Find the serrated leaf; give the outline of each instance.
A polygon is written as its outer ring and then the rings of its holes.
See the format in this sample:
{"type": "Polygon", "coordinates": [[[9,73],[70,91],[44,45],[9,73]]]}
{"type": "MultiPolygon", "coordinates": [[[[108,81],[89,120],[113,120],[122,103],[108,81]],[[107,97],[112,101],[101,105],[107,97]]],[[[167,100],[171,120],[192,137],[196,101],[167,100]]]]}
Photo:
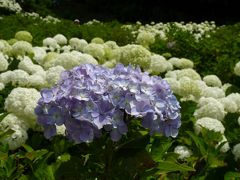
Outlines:
{"type": "Polygon", "coordinates": [[[159,169],[158,173],[160,173],[165,172],[165,173],[169,172],[180,171],[195,171],[195,169],[191,167],[184,164],[180,164],[176,162],[168,161],[161,161],[158,163],[158,167],[157,168],[159,169]]]}
{"type": "Polygon", "coordinates": [[[39,150],[28,152],[27,152],[25,156],[29,159],[32,160],[36,161],[37,160],[41,158],[46,154],[48,153],[48,151],[44,149],[40,150],[39,150]]]}
{"type": "Polygon", "coordinates": [[[204,141],[197,136],[193,133],[190,131],[185,132],[188,134],[189,134],[189,135],[194,142],[196,146],[197,146],[199,150],[203,157],[204,156],[207,154],[207,149],[206,151],[204,141]]]}
{"type": "Polygon", "coordinates": [[[164,139],[155,138],[152,144],[151,151],[151,153],[153,160],[157,162],[162,160],[162,159],[164,155],[171,146],[173,142],[168,139],[162,140],[164,139]]]}

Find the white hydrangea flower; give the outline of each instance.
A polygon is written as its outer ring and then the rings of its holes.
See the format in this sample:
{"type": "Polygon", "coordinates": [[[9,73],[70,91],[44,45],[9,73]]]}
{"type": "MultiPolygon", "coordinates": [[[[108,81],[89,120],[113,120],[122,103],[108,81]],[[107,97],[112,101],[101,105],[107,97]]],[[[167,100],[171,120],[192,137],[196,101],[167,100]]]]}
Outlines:
{"type": "Polygon", "coordinates": [[[240,61],[237,63],[236,64],[234,68],[234,73],[238,76],[240,76],[240,61]]]}
{"type": "Polygon", "coordinates": [[[188,158],[193,154],[191,150],[187,147],[182,145],[179,145],[174,148],[174,153],[178,154],[179,155],[178,159],[183,160],[188,158]]]}
{"type": "Polygon", "coordinates": [[[193,68],[194,64],[191,60],[184,58],[179,58],[173,57],[169,59],[168,62],[169,62],[175,67],[181,69],[193,68]]]}
{"type": "Polygon", "coordinates": [[[64,45],[66,46],[62,46],[60,50],[62,52],[70,52],[72,48],[70,45],[64,45]]]}
{"type": "Polygon", "coordinates": [[[234,156],[236,161],[239,160],[240,160],[240,143],[239,143],[235,145],[234,144],[232,152],[234,156]]]}
{"type": "Polygon", "coordinates": [[[43,60],[47,53],[46,52],[44,48],[40,47],[33,47],[33,51],[34,55],[33,60],[35,60],[38,64],[42,65],[43,64],[43,60]]]}
{"type": "Polygon", "coordinates": [[[14,12],[21,12],[22,10],[21,6],[14,0],[0,0],[0,7],[7,9],[14,12]]]}
{"type": "Polygon", "coordinates": [[[227,89],[231,87],[233,85],[229,83],[225,83],[225,85],[224,83],[222,87],[221,87],[226,94],[227,89]]]}
{"type": "Polygon", "coordinates": [[[42,67],[43,65],[44,69],[49,69],[51,67],[56,66],[54,64],[56,60],[59,56],[59,54],[55,52],[51,52],[47,53],[47,54],[44,58],[42,62],[42,67]]]}
{"type": "Polygon", "coordinates": [[[64,35],[60,34],[58,34],[56,35],[52,38],[56,40],[58,44],[62,46],[62,45],[66,45],[67,43],[67,39],[64,35]]]}
{"type": "Polygon", "coordinates": [[[9,43],[7,41],[3,40],[0,39],[0,52],[2,52],[4,54],[10,55],[12,51],[12,48],[10,44],[9,46],[9,43]]]}
{"type": "Polygon", "coordinates": [[[180,95],[180,82],[178,81],[174,78],[164,78],[164,80],[166,80],[170,86],[172,91],[176,94],[179,95],[180,95]]]}
{"type": "Polygon", "coordinates": [[[202,92],[202,96],[205,97],[212,97],[216,99],[225,97],[225,91],[224,93],[223,89],[216,87],[207,87],[203,89],[202,92]]]}
{"type": "Polygon", "coordinates": [[[8,65],[9,65],[8,61],[3,54],[3,53],[0,52],[0,73],[2,71],[6,71],[8,69],[8,65]]]}
{"type": "Polygon", "coordinates": [[[5,87],[5,83],[4,85],[1,81],[0,84],[0,91],[2,91],[5,87]]]}
{"type": "Polygon", "coordinates": [[[193,80],[201,80],[201,76],[194,70],[190,68],[186,69],[178,70],[171,71],[168,71],[165,75],[165,77],[175,78],[179,80],[180,79],[183,77],[188,77],[193,80]]]}
{"type": "Polygon", "coordinates": [[[0,74],[0,82],[6,85],[7,84],[11,82],[13,78],[14,74],[14,72],[12,71],[7,71],[5,72],[0,74]]]}
{"type": "Polygon", "coordinates": [[[225,111],[231,113],[236,113],[238,109],[238,107],[236,103],[229,98],[225,97],[220,99],[219,98],[219,102],[221,102],[223,104],[224,108],[225,111]]]}
{"type": "Polygon", "coordinates": [[[31,88],[27,88],[17,87],[18,88],[14,88],[5,100],[5,108],[7,111],[8,112],[13,113],[24,120],[29,126],[29,127],[34,128],[34,127],[36,124],[36,116],[34,110],[37,105],[37,103],[41,96],[39,92],[35,89],[31,88]]]}
{"type": "Polygon", "coordinates": [[[72,69],[74,67],[79,65],[79,61],[78,61],[77,57],[76,57],[71,53],[61,53],[63,54],[59,54],[59,55],[55,60],[52,67],[55,66],[59,66],[57,65],[64,67],[66,69],[72,69]]]}
{"type": "Polygon", "coordinates": [[[76,51],[72,51],[71,54],[75,56],[77,59],[79,63],[79,65],[82,64],[91,64],[98,65],[98,62],[95,58],[88,54],[83,53],[76,51]]]}
{"type": "Polygon", "coordinates": [[[86,40],[77,38],[72,38],[69,40],[69,44],[72,48],[72,49],[83,52],[84,48],[88,45],[88,42],[86,40]]]}
{"type": "Polygon", "coordinates": [[[94,43],[91,43],[87,45],[83,50],[83,52],[91,55],[99,61],[100,63],[101,64],[105,62],[105,53],[103,45],[94,43]]]}
{"type": "Polygon", "coordinates": [[[56,130],[58,135],[62,135],[65,136],[66,135],[65,130],[66,132],[66,128],[64,124],[60,126],[56,126],[56,130]]]}
{"type": "Polygon", "coordinates": [[[4,130],[4,128],[5,130],[8,126],[10,129],[16,126],[18,126],[23,129],[26,130],[30,129],[29,128],[28,124],[26,124],[24,120],[16,116],[15,114],[11,113],[6,116],[4,118],[0,123],[0,129],[4,130]]]}
{"type": "Polygon", "coordinates": [[[30,74],[38,73],[39,72],[44,71],[44,69],[39,65],[33,64],[32,60],[28,57],[26,56],[24,56],[23,60],[18,64],[18,68],[25,71],[30,74]]]}
{"type": "Polygon", "coordinates": [[[104,40],[102,38],[96,37],[92,39],[91,42],[91,43],[100,44],[104,44],[104,40]]]}
{"type": "Polygon", "coordinates": [[[149,69],[151,61],[151,52],[147,50],[147,49],[140,45],[136,45],[131,44],[124,46],[119,48],[119,49],[120,50],[116,51],[117,55],[116,59],[117,61],[122,63],[125,65],[131,64],[136,66],[138,65],[144,69],[145,70],[149,69]]]}
{"type": "Polygon", "coordinates": [[[25,86],[28,85],[29,81],[28,83],[29,74],[26,72],[20,69],[17,69],[11,72],[13,72],[11,79],[13,85],[25,86]]]}
{"type": "Polygon", "coordinates": [[[185,76],[183,77],[179,80],[180,85],[179,94],[183,97],[187,98],[189,97],[192,101],[195,97],[196,100],[200,98],[202,90],[201,89],[196,81],[191,79],[188,77],[185,76]],[[194,97],[191,97],[192,96],[194,97]]]}
{"type": "Polygon", "coordinates": [[[107,41],[103,44],[107,46],[113,50],[119,48],[119,47],[115,41],[107,41]]]}
{"type": "Polygon", "coordinates": [[[166,57],[164,57],[160,55],[155,54],[151,56],[151,61],[149,71],[154,74],[159,74],[173,69],[173,68],[172,64],[168,62],[165,58],[166,57]]]}
{"type": "Polygon", "coordinates": [[[51,23],[55,24],[61,22],[58,18],[53,17],[49,15],[44,18],[41,19],[47,23],[51,23]]]}
{"type": "Polygon", "coordinates": [[[141,45],[146,48],[149,48],[149,45],[153,44],[155,41],[155,35],[153,33],[145,31],[143,31],[139,33],[136,39],[136,43],[141,45]]]}
{"type": "Polygon", "coordinates": [[[197,120],[194,125],[195,130],[198,135],[201,132],[202,128],[203,127],[209,130],[212,130],[216,132],[221,132],[219,133],[224,134],[225,128],[221,122],[221,121],[218,120],[213,118],[208,117],[204,117],[204,118],[197,119],[197,120]]]}
{"type": "Polygon", "coordinates": [[[15,39],[17,39],[19,41],[26,41],[30,43],[32,42],[33,38],[30,32],[26,31],[18,31],[15,35],[15,39]]]}
{"type": "Polygon", "coordinates": [[[55,85],[58,81],[60,79],[60,75],[65,69],[61,66],[57,66],[49,68],[46,72],[46,80],[48,84],[49,87],[51,87],[55,85]]]}
{"type": "Polygon", "coordinates": [[[56,40],[53,38],[47,37],[49,38],[45,38],[43,41],[43,46],[48,48],[49,50],[53,51],[60,48],[59,44],[58,44],[57,40],[56,40]]]}
{"type": "Polygon", "coordinates": [[[203,80],[208,86],[217,87],[221,87],[222,85],[222,83],[220,79],[215,75],[208,75],[204,77],[203,80]]]}
{"type": "Polygon", "coordinates": [[[240,113],[240,94],[238,93],[233,93],[229,94],[226,98],[227,98],[236,103],[237,107],[237,112],[240,113]]]}
{"type": "Polygon", "coordinates": [[[46,87],[47,83],[46,78],[46,72],[44,71],[41,73],[36,73],[29,76],[28,81],[29,85],[28,83],[28,87],[33,87],[39,89],[46,87]]]}
{"type": "Polygon", "coordinates": [[[11,113],[10,112],[0,123],[0,130],[3,131],[7,129],[8,128],[14,131],[11,135],[3,139],[2,138],[2,142],[8,144],[11,151],[19,147],[23,144],[24,144],[28,137],[26,132],[29,127],[28,124],[25,123],[24,120],[11,113]]]}
{"type": "Polygon", "coordinates": [[[28,43],[30,42],[22,41],[18,41],[12,45],[12,52],[16,57],[18,56],[33,55],[33,51],[32,44],[28,43]]]}
{"type": "Polygon", "coordinates": [[[2,138],[2,142],[8,144],[10,150],[14,150],[18,148],[25,143],[28,138],[28,136],[26,130],[23,129],[18,126],[15,126],[10,129],[14,131],[14,133],[7,137],[3,139],[2,138]]]}
{"type": "Polygon", "coordinates": [[[198,108],[195,110],[194,115],[196,119],[198,119],[206,117],[217,119],[217,120],[222,121],[224,118],[226,114],[226,110],[225,112],[223,104],[219,102],[219,101],[215,99],[210,97],[210,98],[201,97],[199,100],[198,104],[198,108]]]}
{"type": "Polygon", "coordinates": [[[116,60],[110,60],[112,61],[107,61],[103,64],[101,65],[104,67],[108,68],[112,68],[116,66],[116,60]]]}
{"type": "Polygon", "coordinates": [[[224,134],[222,137],[222,140],[216,145],[216,149],[220,144],[224,143],[224,144],[220,149],[221,152],[225,153],[230,150],[230,147],[228,142],[224,134]]]}

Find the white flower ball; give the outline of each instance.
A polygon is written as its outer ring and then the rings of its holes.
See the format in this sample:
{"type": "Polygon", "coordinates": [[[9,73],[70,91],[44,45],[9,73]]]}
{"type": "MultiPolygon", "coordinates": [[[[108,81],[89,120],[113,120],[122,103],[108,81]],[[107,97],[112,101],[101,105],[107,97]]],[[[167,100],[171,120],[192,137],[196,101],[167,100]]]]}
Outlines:
{"type": "Polygon", "coordinates": [[[9,63],[8,62],[6,58],[4,57],[3,53],[0,52],[0,73],[2,71],[6,71],[8,68],[9,63]]]}
{"type": "Polygon", "coordinates": [[[216,87],[207,87],[203,89],[202,92],[202,96],[205,97],[212,97],[216,99],[225,97],[225,91],[224,93],[223,89],[216,87]]]}
{"type": "Polygon", "coordinates": [[[231,113],[236,113],[238,109],[238,107],[236,103],[229,98],[225,97],[220,99],[219,98],[219,102],[221,102],[223,104],[224,108],[225,111],[231,113]]]}
{"type": "Polygon", "coordinates": [[[88,44],[86,40],[77,38],[72,38],[69,40],[69,44],[72,48],[72,49],[83,52],[84,49],[88,44]]]}
{"type": "Polygon", "coordinates": [[[105,62],[105,53],[103,45],[94,43],[91,43],[87,45],[83,50],[84,53],[89,54],[98,60],[100,63],[101,64],[105,62]]]}
{"type": "Polygon", "coordinates": [[[235,145],[234,146],[232,152],[234,156],[236,161],[239,160],[240,160],[240,143],[239,143],[235,145]]]}
{"type": "Polygon", "coordinates": [[[100,44],[104,44],[104,40],[102,38],[96,37],[92,39],[91,42],[91,43],[100,44]]]}
{"type": "Polygon", "coordinates": [[[194,64],[191,60],[184,58],[179,58],[173,57],[169,59],[168,62],[169,62],[175,67],[181,69],[193,68],[194,64]]]}
{"type": "Polygon", "coordinates": [[[200,96],[202,91],[199,86],[197,82],[196,81],[191,79],[188,77],[185,76],[183,77],[179,80],[180,85],[180,89],[179,92],[182,97],[187,97],[192,95],[192,96],[196,97],[197,100],[200,96]]]}
{"type": "Polygon", "coordinates": [[[11,82],[13,78],[14,74],[14,72],[12,71],[7,71],[5,72],[0,74],[0,82],[6,85],[7,84],[11,82]]]}
{"type": "Polygon", "coordinates": [[[130,44],[119,48],[119,51],[116,51],[117,54],[116,59],[117,61],[122,63],[122,64],[126,65],[126,66],[130,64],[135,66],[139,65],[141,67],[145,70],[149,69],[151,61],[151,52],[147,50],[147,49],[140,45],[136,45],[130,44]]]}
{"type": "Polygon", "coordinates": [[[10,129],[14,131],[14,133],[7,137],[3,139],[2,138],[2,142],[8,144],[10,150],[14,150],[18,148],[25,143],[28,138],[28,136],[26,130],[25,130],[21,128],[18,127],[20,126],[16,126],[10,129]]]}
{"type": "Polygon", "coordinates": [[[180,95],[180,82],[178,81],[174,78],[164,78],[164,80],[166,80],[170,86],[172,91],[176,94],[179,95],[180,95]]]}
{"type": "Polygon", "coordinates": [[[49,68],[46,72],[46,80],[48,84],[49,87],[51,87],[55,85],[58,81],[60,79],[60,75],[65,69],[61,66],[57,66],[49,68]]]}
{"type": "Polygon", "coordinates": [[[56,35],[52,38],[56,40],[58,44],[62,46],[62,45],[66,45],[67,43],[67,39],[64,35],[60,34],[58,34],[56,35]]]}
{"type": "Polygon", "coordinates": [[[180,146],[176,146],[174,150],[174,154],[175,153],[179,155],[178,159],[183,160],[188,158],[192,155],[192,151],[188,148],[186,146],[178,145],[180,146]]]}
{"type": "Polygon", "coordinates": [[[198,135],[201,132],[202,128],[203,127],[209,130],[212,130],[216,132],[221,132],[219,133],[224,134],[225,129],[222,123],[218,120],[213,118],[205,117],[203,118],[197,119],[197,120],[194,125],[195,130],[198,135]]]}
{"type": "Polygon", "coordinates": [[[48,48],[52,51],[56,50],[54,49],[59,49],[60,47],[57,41],[58,40],[56,40],[53,38],[47,37],[49,38],[45,38],[43,41],[43,46],[48,48]]]}
{"type": "Polygon", "coordinates": [[[202,97],[199,99],[198,108],[195,110],[194,115],[195,116],[197,120],[198,119],[205,117],[207,117],[219,120],[220,121],[222,121],[224,118],[226,114],[225,110],[224,112],[224,107],[222,103],[221,103],[217,100],[213,98],[208,98],[202,97]]]}
{"type": "Polygon", "coordinates": [[[23,56],[28,55],[32,56],[33,54],[33,50],[32,46],[29,42],[23,41],[18,41],[12,45],[12,52],[16,57],[19,56],[23,56]]]}
{"type": "Polygon", "coordinates": [[[11,78],[12,84],[15,85],[24,86],[28,85],[29,81],[28,83],[29,74],[26,72],[20,69],[17,69],[13,71],[12,70],[13,74],[11,78]]]}
{"type": "Polygon", "coordinates": [[[26,41],[30,43],[31,43],[33,38],[30,32],[26,31],[18,31],[15,35],[15,39],[19,40],[20,41],[26,41]]]}
{"type": "Polygon", "coordinates": [[[148,48],[149,46],[150,45],[154,43],[155,41],[155,35],[153,33],[145,31],[143,31],[139,33],[136,39],[136,42],[144,47],[148,48]]]}
{"type": "Polygon", "coordinates": [[[44,48],[40,47],[33,47],[33,51],[34,55],[33,60],[35,60],[38,64],[42,65],[43,64],[43,60],[47,53],[46,52],[44,48]]]}
{"type": "Polygon", "coordinates": [[[234,73],[238,76],[240,76],[240,61],[237,63],[236,64],[234,68],[234,73]]]}
{"type": "Polygon", "coordinates": [[[39,92],[35,89],[31,88],[27,88],[17,87],[18,88],[14,88],[5,100],[5,108],[9,113],[13,113],[24,120],[29,126],[29,127],[34,128],[34,127],[36,124],[36,116],[34,110],[37,105],[37,103],[41,96],[39,92]]]}
{"type": "Polygon", "coordinates": [[[163,56],[155,54],[156,55],[152,55],[151,57],[151,61],[149,69],[150,72],[154,74],[159,74],[173,69],[172,65],[166,60],[163,56]]]}
{"type": "Polygon", "coordinates": [[[204,77],[203,80],[208,86],[217,87],[221,87],[222,85],[222,83],[220,79],[215,75],[208,75],[204,77]]]}

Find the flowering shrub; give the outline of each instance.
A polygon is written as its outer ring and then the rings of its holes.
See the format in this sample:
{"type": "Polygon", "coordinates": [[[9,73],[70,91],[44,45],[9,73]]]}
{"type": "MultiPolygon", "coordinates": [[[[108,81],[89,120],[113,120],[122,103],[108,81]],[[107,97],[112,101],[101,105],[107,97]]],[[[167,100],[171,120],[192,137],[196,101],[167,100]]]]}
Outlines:
{"type": "Polygon", "coordinates": [[[127,126],[130,120],[129,116],[136,118],[142,118],[142,126],[150,129],[151,134],[156,132],[169,136],[176,137],[180,126],[180,107],[176,98],[172,93],[169,86],[166,81],[156,76],[150,76],[146,73],[141,72],[139,68],[134,69],[131,66],[125,67],[119,63],[115,68],[111,69],[104,68],[100,66],[96,66],[89,64],[76,67],[69,71],[62,73],[61,78],[57,85],[50,89],[43,89],[41,92],[41,98],[35,111],[38,117],[38,123],[44,127],[44,133],[45,137],[50,138],[56,134],[56,126],[65,125],[66,129],[66,133],[69,138],[77,143],[86,142],[90,142],[96,137],[100,137],[102,129],[110,133],[112,141],[118,141],[121,137],[127,133],[127,126]]]}

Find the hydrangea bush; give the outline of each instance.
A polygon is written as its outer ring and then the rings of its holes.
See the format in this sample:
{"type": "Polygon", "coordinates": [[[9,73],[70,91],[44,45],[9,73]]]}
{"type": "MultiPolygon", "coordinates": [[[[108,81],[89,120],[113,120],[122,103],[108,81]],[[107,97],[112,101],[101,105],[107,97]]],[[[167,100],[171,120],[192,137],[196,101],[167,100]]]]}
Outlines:
{"type": "Polygon", "coordinates": [[[63,72],[57,85],[50,89],[43,89],[41,92],[41,98],[35,111],[38,117],[38,123],[44,127],[44,133],[45,137],[50,138],[56,134],[56,126],[64,125],[66,128],[66,135],[72,140],[77,143],[84,142],[92,142],[95,137],[99,137],[103,130],[109,132],[113,141],[118,141],[122,135],[126,135],[128,129],[128,125],[132,119],[130,116],[136,119],[141,118],[141,123],[144,128],[149,128],[152,135],[154,132],[161,133],[168,137],[176,137],[181,123],[180,118],[180,106],[177,100],[166,81],[157,76],[150,76],[146,73],[142,72],[139,68],[134,68],[130,66],[125,67],[119,63],[115,68],[111,69],[104,68],[100,66],[96,66],[89,64],[76,67],[71,70],[63,72]]]}
{"type": "MultiPolygon", "coordinates": [[[[71,32],[62,35],[58,30],[53,34],[37,37],[33,29],[28,32],[19,27],[22,31],[6,36],[11,40],[0,40],[0,179],[77,179],[153,179],[235,179],[239,177],[240,168],[239,164],[240,112],[239,66],[236,49],[225,49],[225,41],[216,41],[215,47],[211,47],[212,38],[221,34],[235,48],[239,36],[235,37],[234,33],[225,32],[223,28],[218,29],[215,24],[206,22],[201,24],[191,23],[154,23],[143,25],[139,22],[134,25],[126,25],[121,28],[128,28],[135,40],[121,34],[106,30],[96,33],[99,29],[105,27],[105,23],[94,21],[80,25],[75,29],[70,26],[71,32]],[[153,46],[159,43],[161,38],[167,48],[162,54],[159,50],[153,53],[153,46]],[[213,51],[209,60],[198,62],[197,49],[201,51],[200,56],[213,51]],[[217,69],[222,62],[224,69],[218,69],[224,76],[216,76],[213,68],[217,69]],[[220,52],[224,52],[224,58],[232,62],[224,64],[220,52]],[[205,67],[206,63],[211,61],[216,63],[221,62],[216,68],[212,63],[205,67]],[[204,71],[199,71],[198,66],[204,66],[204,71]],[[216,62],[212,59],[212,54],[216,54],[216,62]],[[186,46],[183,42],[192,42],[186,46]],[[80,37],[77,32],[83,32],[80,37]],[[188,48],[193,44],[195,48],[188,48]],[[224,46],[217,45],[223,42],[224,46]],[[226,73],[227,68],[232,70],[226,73]],[[187,34],[194,38],[188,38],[187,34]]],[[[38,14],[32,13],[23,14],[25,20],[30,18],[38,22],[41,18],[38,14]]],[[[52,29],[65,26],[62,22],[53,20],[48,22],[52,29]]]]}

